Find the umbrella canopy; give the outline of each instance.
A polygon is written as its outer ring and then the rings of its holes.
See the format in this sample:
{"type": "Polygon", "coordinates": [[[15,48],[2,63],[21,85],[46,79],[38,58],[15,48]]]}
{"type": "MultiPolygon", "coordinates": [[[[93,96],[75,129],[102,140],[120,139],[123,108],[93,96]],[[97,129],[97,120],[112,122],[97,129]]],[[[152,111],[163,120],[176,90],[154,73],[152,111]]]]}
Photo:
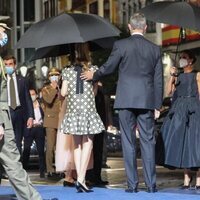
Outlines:
{"type": "Polygon", "coordinates": [[[80,43],[108,37],[119,36],[120,32],[117,28],[105,19],[97,15],[91,14],[86,14],[68,13],[70,14],[63,13],[63,14],[43,20],[31,26],[19,40],[16,46],[18,48],[39,48],[63,44],[76,43],[80,43]]]}
{"type": "Polygon", "coordinates": [[[167,24],[176,25],[181,27],[190,29],[195,30],[200,30],[200,7],[195,6],[190,4],[186,2],[180,2],[164,1],[162,2],[157,2],[150,4],[147,6],[141,9],[140,12],[144,14],[147,19],[151,21],[163,23],[167,24]]]}
{"type": "MultiPolygon", "coordinates": [[[[50,57],[54,57],[64,55],[70,54],[72,50],[71,45],[72,44],[62,44],[60,45],[50,46],[37,49],[34,54],[30,59],[30,61],[36,60],[37,59],[41,59],[50,57]]],[[[106,38],[95,40],[91,42],[89,42],[90,51],[94,51],[104,49],[111,49],[114,43],[117,39],[113,37],[106,38]]]]}

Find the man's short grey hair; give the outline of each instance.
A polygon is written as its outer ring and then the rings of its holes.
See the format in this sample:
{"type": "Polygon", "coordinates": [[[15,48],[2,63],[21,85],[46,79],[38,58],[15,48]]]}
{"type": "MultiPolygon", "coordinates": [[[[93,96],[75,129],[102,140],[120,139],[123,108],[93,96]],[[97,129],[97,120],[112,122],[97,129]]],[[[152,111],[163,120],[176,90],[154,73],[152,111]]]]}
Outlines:
{"type": "Polygon", "coordinates": [[[129,22],[133,30],[136,29],[144,30],[146,26],[146,20],[145,16],[141,13],[137,13],[133,14],[130,18],[130,22],[129,22]]]}

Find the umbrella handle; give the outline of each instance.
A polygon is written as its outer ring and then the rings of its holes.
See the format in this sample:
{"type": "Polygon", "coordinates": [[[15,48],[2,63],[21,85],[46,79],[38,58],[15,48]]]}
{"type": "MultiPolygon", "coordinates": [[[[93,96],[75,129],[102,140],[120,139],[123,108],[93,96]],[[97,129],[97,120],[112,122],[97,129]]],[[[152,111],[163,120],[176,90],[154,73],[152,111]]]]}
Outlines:
{"type": "MultiPolygon", "coordinates": [[[[178,42],[175,53],[175,65],[177,63],[176,60],[179,48],[179,43],[182,42],[182,38],[183,40],[182,35],[184,29],[181,27],[180,30],[178,40],[178,42]]],[[[176,65],[175,67],[177,67],[176,65]]]]}

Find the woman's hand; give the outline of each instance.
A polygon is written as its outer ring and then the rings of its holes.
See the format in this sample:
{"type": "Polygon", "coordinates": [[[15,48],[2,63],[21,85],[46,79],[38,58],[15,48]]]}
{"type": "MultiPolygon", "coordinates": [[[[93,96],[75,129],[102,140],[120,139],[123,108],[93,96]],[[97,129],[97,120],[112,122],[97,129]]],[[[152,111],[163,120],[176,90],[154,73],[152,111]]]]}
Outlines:
{"type": "Polygon", "coordinates": [[[171,76],[175,76],[177,73],[177,68],[175,67],[171,67],[170,70],[170,74],[171,76]]]}
{"type": "Polygon", "coordinates": [[[154,112],[154,118],[155,120],[159,118],[160,116],[160,110],[155,109],[154,112]]]}

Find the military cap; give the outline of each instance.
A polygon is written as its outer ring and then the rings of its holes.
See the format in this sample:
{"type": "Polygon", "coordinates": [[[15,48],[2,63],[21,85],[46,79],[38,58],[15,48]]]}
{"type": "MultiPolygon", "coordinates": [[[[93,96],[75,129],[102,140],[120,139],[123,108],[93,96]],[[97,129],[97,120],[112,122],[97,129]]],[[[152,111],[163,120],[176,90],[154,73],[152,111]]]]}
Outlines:
{"type": "Polygon", "coordinates": [[[11,30],[12,29],[8,27],[6,23],[0,23],[0,27],[4,27],[3,28],[11,30]]]}
{"type": "Polygon", "coordinates": [[[60,75],[60,70],[58,68],[54,67],[50,69],[48,73],[49,76],[56,75],[60,75]]]}

